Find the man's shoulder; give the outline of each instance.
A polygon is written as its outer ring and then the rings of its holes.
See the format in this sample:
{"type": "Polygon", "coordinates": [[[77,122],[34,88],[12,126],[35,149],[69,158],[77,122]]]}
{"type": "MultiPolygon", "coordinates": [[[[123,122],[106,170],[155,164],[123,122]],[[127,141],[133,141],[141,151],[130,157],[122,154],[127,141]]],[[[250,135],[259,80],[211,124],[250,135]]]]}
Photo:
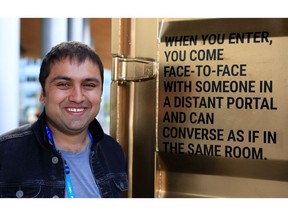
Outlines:
{"type": "Polygon", "coordinates": [[[110,154],[113,152],[116,154],[120,154],[120,155],[124,154],[123,147],[112,137],[110,135],[104,134],[104,136],[102,140],[98,143],[100,145],[102,150],[110,154]]]}
{"type": "Polygon", "coordinates": [[[9,131],[4,133],[5,134],[0,135],[0,143],[10,140],[19,138],[28,136],[32,134],[32,124],[28,124],[24,125],[9,131]]]}
{"type": "Polygon", "coordinates": [[[102,141],[106,143],[110,143],[108,144],[112,145],[120,146],[120,144],[111,136],[105,133],[104,132],[103,140],[102,141]]]}

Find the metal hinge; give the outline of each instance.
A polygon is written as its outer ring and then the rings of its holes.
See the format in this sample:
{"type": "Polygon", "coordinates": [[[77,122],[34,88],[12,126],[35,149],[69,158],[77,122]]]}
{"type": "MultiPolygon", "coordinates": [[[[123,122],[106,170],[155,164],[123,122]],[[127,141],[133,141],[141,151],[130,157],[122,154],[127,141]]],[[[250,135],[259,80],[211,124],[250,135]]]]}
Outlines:
{"type": "Polygon", "coordinates": [[[113,56],[112,69],[112,80],[115,81],[141,81],[149,79],[152,79],[156,77],[157,64],[155,60],[151,59],[143,58],[126,58],[122,56],[116,55],[113,56]]]}

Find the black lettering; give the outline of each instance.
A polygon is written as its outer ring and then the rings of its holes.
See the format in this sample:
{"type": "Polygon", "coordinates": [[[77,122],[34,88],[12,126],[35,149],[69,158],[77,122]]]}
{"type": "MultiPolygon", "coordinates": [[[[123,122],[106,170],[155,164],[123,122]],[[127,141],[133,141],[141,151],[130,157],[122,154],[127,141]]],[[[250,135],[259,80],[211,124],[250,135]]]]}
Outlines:
{"type": "Polygon", "coordinates": [[[227,107],[228,109],[232,108],[241,109],[247,109],[272,110],[277,110],[277,107],[275,107],[273,98],[269,98],[263,97],[265,98],[257,97],[235,97],[237,98],[231,97],[227,97],[227,107]]]}
{"type": "Polygon", "coordinates": [[[231,44],[235,44],[252,43],[270,43],[269,38],[268,40],[269,34],[270,33],[265,31],[263,32],[250,32],[234,33],[230,33],[228,39],[228,43],[231,44]]]}
{"type": "Polygon", "coordinates": [[[206,45],[206,42],[211,45],[218,44],[223,44],[225,39],[225,34],[209,34],[211,35],[207,34],[209,35],[202,35],[203,45],[206,45]]]}
{"type": "Polygon", "coordinates": [[[176,153],[183,154],[184,152],[184,143],[180,142],[162,142],[164,145],[165,152],[172,153],[176,153]]]}
{"type": "Polygon", "coordinates": [[[227,140],[227,141],[238,142],[243,142],[244,140],[244,131],[242,130],[238,130],[237,129],[236,134],[234,130],[230,130],[229,133],[227,140]]]}
{"type": "Polygon", "coordinates": [[[164,87],[164,91],[167,92],[192,92],[192,81],[163,81],[164,87]]]}
{"type": "Polygon", "coordinates": [[[180,66],[164,66],[164,77],[190,77],[191,73],[190,69],[190,65],[185,65],[187,66],[178,65],[180,66]]]}
{"type": "Polygon", "coordinates": [[[174,107],[177,108],[191,108],[192,106],[192,101],[193,97],[187,96],[188,97],[181,96],[183,97],[177,96],[175,96],[174,99],[174,107]]]}
{"type": "Polygon", "coordinates": [[[221,155],[221,145],[211,145],[203,144],[203,146],[202,146],[199,144],[196,145],[196,148],[193,143],[189,143],[188,146],[188,153],[193,155],[208,156],[213,156],[220,157],[221,155]]]}
{"type": "Polygon", "coordinates": [[[197,45],[198,36],[196,35],[188,35],[184,36],[166,36],[165,39],[165,43],[166,47],[179,46],[188,46],[197,45]]]}
{"type": "Polygon", "coordinates": [[[163,119],[163,122],[174,123],[184,123],[186,120],[186,113],[184,112],[175,112],[171,111],[173,112],[165,112],[163,119]]]}
{"type": "Polygon", "coordinates": [[[171,107],[169,97],[167,96],[166,95],[165,99],[163,107],[169,106],[168,107],[170,108],[171,107]]]}
{"type": "Polygon", "coordinates": [[[204,113],[200,112],[199,114],[195,112],[191,112],[190,115],[190,123],[197,124],[214,124],[214,113],[204,113]]]}
{"type": "Polygon", "coordinates": [[[206,92],[225,93],[252,93],[256,92],[256,87],[255,85],[256,81],[250,80],[244,80],[246,81],[238,80],[240,81],[233,80],[231,81],[227,80],[221,81],[223,80],[217,81],[201,81],[197,80],[195,84],[195,91],[198,92],[206,92]]]}
{"type": "Polygon", "coordinates": [[[191,50],[190,53],[190,60],[193,61],[219,61],[224,60],[224,49],[202,49],[198,50],[191,50]]]}
{"type": "Polygon", "coordinates": [[[233,146],[235,147],[229,146],[225,146],[225,157],[232,158],[242,158],[247,159],[264,160],[262,159],[266,160],[263,155],[263,148],[249,147],[244,147],[242,148],[238,146],[233,146]]]}
{"type": "Polygon", "coordinates": [[[232,66],[226,65],[217,65],[217,71],[216,69],[217,75],[218,76],[246,76],[246,69],[247,65],[246,64],[242,64],[238,65],[239,64],[233,64],[232,66]]]}
{"type": "Polygon", "coordinates": [[[263,136],[263,143],[266,144],[271,144],[269,143],[276,144],[277,142],[277,133],[275,130],[274,132],[268,131],[264,131],[263,136]]]}
{"type": "Polygon", "coordinates": [[[223,141],[224,139],[224,129],[214,129],[200,128],[180,127],[170,127],[166,126],[165,128],[164,126],[162,133],[163,137],[167,138],[184,139],[206,140],[219,141],[223,141]]]}

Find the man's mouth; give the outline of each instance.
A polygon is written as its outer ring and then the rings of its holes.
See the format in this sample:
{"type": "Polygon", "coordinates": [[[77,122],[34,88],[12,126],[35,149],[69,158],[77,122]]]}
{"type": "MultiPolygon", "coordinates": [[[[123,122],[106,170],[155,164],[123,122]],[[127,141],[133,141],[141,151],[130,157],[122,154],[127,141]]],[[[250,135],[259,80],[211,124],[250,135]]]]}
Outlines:
{"type": "Polygon", "coordinates": [[[82,108],[67,108],[68,111],[74,113],[80,113],[84,111],[86,109],[82,108]]]}

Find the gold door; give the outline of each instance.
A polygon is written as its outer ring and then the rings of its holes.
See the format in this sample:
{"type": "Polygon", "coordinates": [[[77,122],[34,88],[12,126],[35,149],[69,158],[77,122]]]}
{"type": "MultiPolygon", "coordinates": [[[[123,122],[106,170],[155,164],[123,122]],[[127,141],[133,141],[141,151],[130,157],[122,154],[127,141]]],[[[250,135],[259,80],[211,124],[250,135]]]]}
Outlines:
{"type": "Polygon", "coordinates": [[[288,165],[288,137],[286,131],[288,124],[288,103],[286,99],[288,84],[287,73],[288,19],[154,19],[113,19],[112,34],[113,74],[111,89],[111,133],[125,148],[129,161],[129,197],[288,197],[288,176],[286,172],[288,165]]]}

